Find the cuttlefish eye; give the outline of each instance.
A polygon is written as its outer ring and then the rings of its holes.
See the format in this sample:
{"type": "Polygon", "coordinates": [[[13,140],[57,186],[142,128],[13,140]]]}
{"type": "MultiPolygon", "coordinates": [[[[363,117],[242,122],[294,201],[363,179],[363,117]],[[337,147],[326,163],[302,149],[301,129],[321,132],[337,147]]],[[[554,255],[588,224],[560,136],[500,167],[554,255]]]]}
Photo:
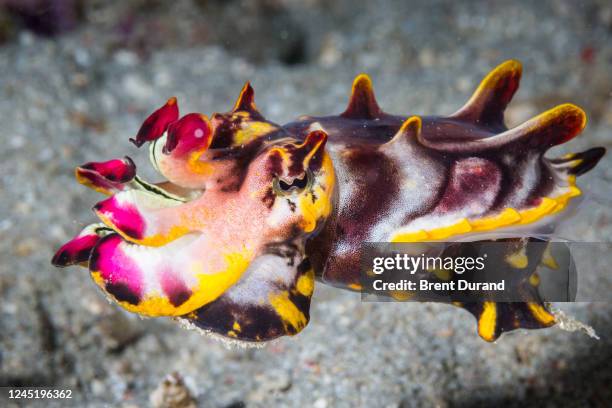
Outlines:
{"type": "Polygon", "coordinates": [[[274,191],[278,194],[289,194],[293,192],[299,192],[303,191],[312,184],[313,176],[309,169],[307,171],[289,181],[278,177],[274,178],[273,185],[274,191]]]}

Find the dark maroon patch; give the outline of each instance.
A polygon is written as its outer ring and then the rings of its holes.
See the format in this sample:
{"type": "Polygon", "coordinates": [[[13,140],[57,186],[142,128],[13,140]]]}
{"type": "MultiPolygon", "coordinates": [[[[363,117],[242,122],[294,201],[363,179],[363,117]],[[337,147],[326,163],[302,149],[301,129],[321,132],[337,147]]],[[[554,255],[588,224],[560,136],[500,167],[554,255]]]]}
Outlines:
{"type": "Polygon", "coordinates": [[[91,253],[96,244],[100,239],[99,235],[91,234],[93,235],[88,235],[74,239],[61,247],[56,253],[52,259],[52,265],[60,267],[64,267],[88,261],[91,253]]]}
{"type": "Polygon", "coordinates": [[[105,288],[107,292],[111,295],[118,301],[122,302],[126,302],[133,305],[138,305],[140,301],[140,297],[131,290],[128,285],[118,282],[116,283],[106,283],[105,288]]]}
{"type": "Polygon", "coordinates": [[[274,204],[276,197],[276,195],[271,187],[266,190],[266,193],[262,199],[263,203],[270,209],[274,204]]]}
{"type": "Polygon", "coordinates": [[[230,114],[221,114],[217,113],[213,115],[214,132],[212,141],[210,147],[212,149],[218,149],[227,148],[233,145],[234,137],[237,130],[240,129],[240,125],[242,121],[242,117],[234,117],[230,114]]]}
{"type": "Polygon", "coordinates": [[[288,175],[292,177],[297,177],[304,174],[305,170],[303,164],[303,160],[306,155],[300,153],[295,154],[295,152],[291,157],[291,163],[288,168],[288,175]]]}
{"type": "Polygon", "coordinates": [[[72,257],[71,257],[69,252],[61,249],[56,252],[51,261],[54,266],[61,267],[68,266],[71,262],[72,257]]]}
{"type": "Polygon", "coordinates": [[[399,193],[399,177],[398,170],[393,162],[383,153],[376,149],[363,147],[359,149],[352,149],[346,157],[346,163],[354,183],[357,183],[357,189],[360,194],[358,200],[354,200],[348,211],[339,215],[338,223],[343,233],[348,236],[350,242],[362,242],[366,237],[372,225],[387,212],[399,193]],[[376,166],[375,171],[371,166],[376,166]]]}
{"type": "Polygon", "coordinates": [[[267,171],[271,174],[278,176],[282,175],[283,173],[282,161],[282,157],[280,152],[274,151],[269,155],[267,165],[267,171]]]}
{"type": "Polygon", "coordinates": [[[184,303],[192,296],[192,292],[188,289],[186,288],[182,288],[184,289],[177,290],[174,292],[168,294],[168,299],[169,297],[170,302],[173,306],[178,307],[184,303]]]}
{"type": "Polygon", "coordinates": [[[295,329],[290,328],[285,326],[280,318],[270,307],[257,305],[240,305],[232,302],[224,296],[215,301],[199,309],[194,312],[196,317],[186,319],[200,328],[227,336],[229,332],[234,332],[235,338],[245,341],[268,341],[287,334],[295,334],[295,329]],[[240,331],[234,330],[234,322],[238,322],[240,326],[240,331]]]}
{"type": "Polygon", "coordinates": [[[335,285],[340,285],[347,286],[351,284],[358,284],[360,281],[360,255],[359,250],[362,248],[358,245],[358,249],[354,249],[349,251],[344,252],[341,256],[334,256],[330,257],[325,269],[323,276],[323,281],[335,285]]]}
{"type": "Polygon", "coordinates": [[[309,258],[305,258],[298,264],[297,269],[297,275],[296,279],[305,274],[312,268],[309,258]]]}
{"type": "Polygon", "coordinates": [[[501,174],[497,166],[493,163],[487,160],[473,158],[465,160],[457,161],[452,167],[448,185],[446,187],[445,191],[436,208],[436,212],[444,213],[464,207],[490,190],[494,191],[497,198],[501,181],[501,174]]]}

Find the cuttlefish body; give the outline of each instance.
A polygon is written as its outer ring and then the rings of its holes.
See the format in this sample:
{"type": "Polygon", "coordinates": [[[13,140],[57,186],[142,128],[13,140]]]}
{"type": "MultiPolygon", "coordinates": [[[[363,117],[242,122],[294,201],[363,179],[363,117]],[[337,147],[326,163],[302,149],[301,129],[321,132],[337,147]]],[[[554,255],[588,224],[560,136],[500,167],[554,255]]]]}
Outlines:
{"type": "MultiPolygon", "coordinates": [[[[283,126],[267,121],[256,109],[253,89],[247,82],[231,112],[206,116],[192,112],[180,118],[175,97],[148,117],[133,141],[138,147],[149,142],[151,163],[168,181],[150,185],[136,175],[135,164],[128,158],[86,164],[76,169],[77,181],[110,196],[93,207],[101,223],[90,225],[58,251],[52,261],[57,267],[78,264],[88,267],[92,277],[107,296],[129,311],[148,316],[171,316],[212,333],[237,340],[259,342],[299,332],[307,325],[315,279],[352,290],[360,290],[360,255],[364,242],[406,242],[506,240],[509,251],[530,255],[527,264],[539,264],[546,255],[541,251],[523,251],[524,237],[548,237],[581,194],[575,178],[593,168],[606,151],[600,147],[554,159],[544,158],[544,152],[577,136],[587,123],[584,111],[571,104],[560,105],[510,130],[504,124],[503,113],[518,87],[522,69],[517,61],[507,61],[488,74],[466,105],[449,117],[388,115],[378,107],[369,77],[361,74],[355,79],[348,108],[338,116],[304,117],[283,126]]],[[[479,335],[489,342],[512,329],[549,327],[556,321],[544,302],[499,303],[485,302],[455,303],[477,317],[479,335]]]]}

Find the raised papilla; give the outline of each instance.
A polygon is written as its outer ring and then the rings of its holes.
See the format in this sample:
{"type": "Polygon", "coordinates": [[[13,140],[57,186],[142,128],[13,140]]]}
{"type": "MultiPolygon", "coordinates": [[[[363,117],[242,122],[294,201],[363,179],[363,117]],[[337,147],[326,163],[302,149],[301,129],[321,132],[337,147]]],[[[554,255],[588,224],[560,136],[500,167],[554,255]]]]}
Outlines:
{"type": "MultiPolygon", "coordinates": [[[[575,178],[594,167],[606,151],[600,147],[554,159],[543,157],[547,149],[575,138],[586,125],[586,114],[576,106],[563,103],[510,130],[505,126],[503,112],[518,88],[522,66],[516,61],[506,61],[486,76],[466,105],[448,117],[386,114],[377,104],[369,77],[362,74],[355,79],[348,107],[339,115],[320,117],[306,116],[282,126],[266,120],[255,106],[253,89],[247,82],[231,112],[206,116],[193,112],[180,117],[177,100],[173,98],[147,118],[133,141],[138,147],[149,142],[151,162],[167,181],[153,185],[139,178],[131,158],[84,164],[76,169],[76,180],[110,197],[93,206],[100,223],[90,225],[57,251],[52,263],[57,266],[79,264],[88,268],[95,283],[113,300],[126,309],[145,316],[170,316],[211,333],[240,341],[259,342],[300,332],[308,323],[311,298],[316,280],[353,290],[360,290],[359,257],[363,242],[399,242],[489,240],[512,237],[547,237],[581,195],[575,178]]],[[[455,304],[477,316],[479,335],[489,342],[515,328],[539,328],[554,325],[555,317],[544,302],[455,304]]],[[[508,240],[508,250],[516,250],[516,241],[508,240]]],[[[544,254],[525,261],[539,263],[544,254]]]]}

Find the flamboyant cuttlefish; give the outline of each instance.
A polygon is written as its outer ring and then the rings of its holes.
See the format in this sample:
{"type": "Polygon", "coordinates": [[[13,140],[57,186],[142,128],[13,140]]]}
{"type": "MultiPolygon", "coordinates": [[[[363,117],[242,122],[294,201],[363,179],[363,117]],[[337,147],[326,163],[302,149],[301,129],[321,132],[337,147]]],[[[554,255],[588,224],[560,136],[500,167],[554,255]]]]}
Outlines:
{"type": "MultiPolygon", "coordinates": [[[[399,242],[475,240],[548,235],[581,193],[574,179],[594,167],[606,151],[600,147],[554,159],[544,158],[544,152],[575,137],[586,126],[585,112],[571,104],[560,105],[510,130],[504,124],[504,111],[518,87],[521,74],[520,62],[506,61],[486,76],[466,105],[448,117],[390,115],[379,109],[369,77],[361,74],[354,81],[348,108],[338,116],[309,117],[281,126],[267,120],[256,110],[253,88],[247,82],[231,112],[207,116],[194,112],[181,117],[174,97],[148,117],[132,142],[139,146],[149,141],[151,162],[168,181],[154,185],[137,177],[134,163],[128,158],[85,164],[76,169],[77,181],[109,196],[92,208],[101,222],[89,226],[58,250],[52,262],[59,267],[78,264],[88,267],[94,282],[113,300],[127,310],[146,316],[171,316],[212,333],[236,340],[259,342],[297,333],[308,324],[310,302],[316,280],[359,291],[359,255],[363,242],[399,242]]],[[[479,336],[490,341],[515,328],[539,328],[554,325],[555,317],[544,302],[515,303],[475,302],[455,304],[477,316],[479,336]]],[[[540,262],[544,253],[539,253],[525,262],[540,262]]]]}

